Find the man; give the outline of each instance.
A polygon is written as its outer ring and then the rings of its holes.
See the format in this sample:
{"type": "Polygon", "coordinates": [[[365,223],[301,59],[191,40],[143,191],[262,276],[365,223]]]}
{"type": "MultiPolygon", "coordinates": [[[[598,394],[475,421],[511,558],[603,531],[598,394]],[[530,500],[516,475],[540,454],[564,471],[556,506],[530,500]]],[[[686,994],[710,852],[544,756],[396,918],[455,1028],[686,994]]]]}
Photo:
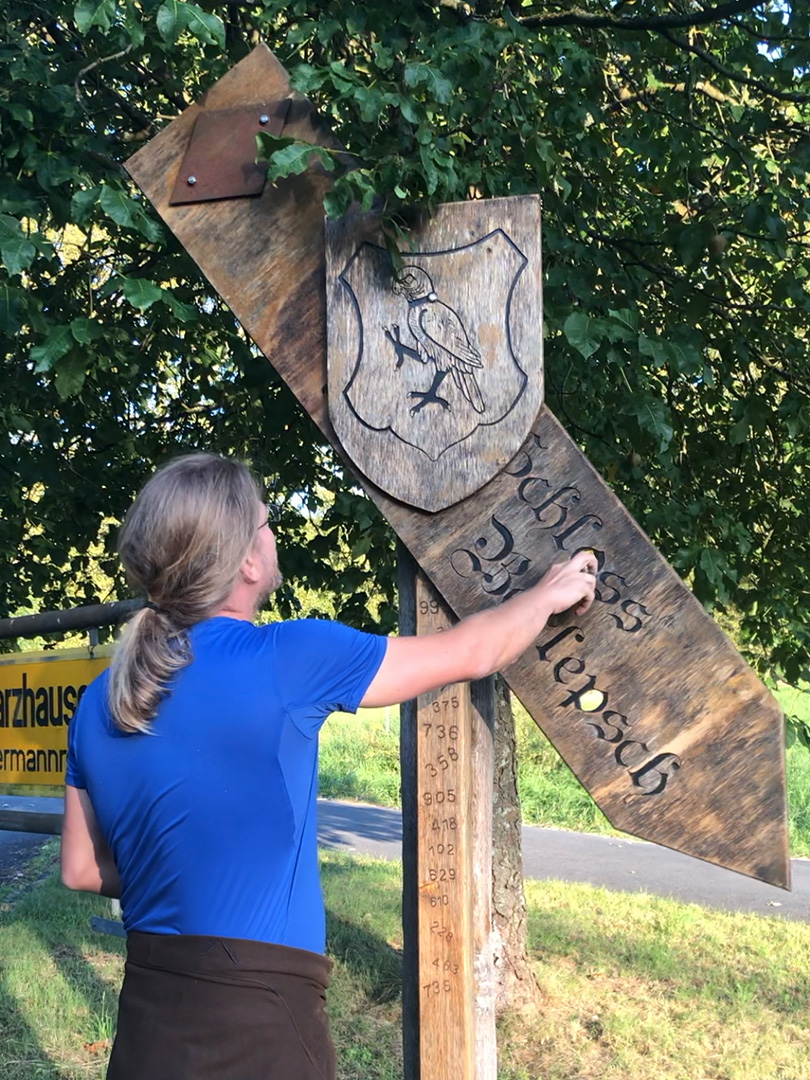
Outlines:
{"type": "Polygon", "coordinates": [[[66,886],[121,897],[129,950],[108,1080],[333,1080],[334,1058],[324,1007],[330,964],[324,957],[325,919],[317,866],[317,734],[330,711],[397,704],[452,682],[482,678],[510,664],[531,645],[551,615],[573,608],[582,615],[594,600],[596,559],[589,551],[551,568],[540,583],[492,609],[471,616],[439,635],[387,638],[358,632],[335,622],[310,620],[254,626],[255,611],[281,581],[274,538],[254,479],[243,464],[212,455],[196,454],[173,461],[147,482],[121,529],[119,550],[131,581],[149,597],[122,636],[112,667],[88,688],[70,728],[61,871],[66,886]]]}

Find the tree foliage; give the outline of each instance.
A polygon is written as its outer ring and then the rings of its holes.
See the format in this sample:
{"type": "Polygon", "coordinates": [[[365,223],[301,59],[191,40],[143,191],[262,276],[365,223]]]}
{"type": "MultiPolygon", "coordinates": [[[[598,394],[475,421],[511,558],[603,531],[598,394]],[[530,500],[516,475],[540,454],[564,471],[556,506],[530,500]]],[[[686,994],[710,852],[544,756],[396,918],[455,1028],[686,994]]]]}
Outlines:
{"type": "MultiPolygon", "coordinates": [[[[358,165],[337,175],[324,209],[340,215],[353,203],[381,207],[394,225],[437,202],[540,191],[543,196],[547,402],[700,598],[730,619],[739,642],[761,670],[794,682],[807,675],[810,490],[805,482],[810,447],[808,278],[810,139],[810,9],[799,2],[735,0],[715,4],[657,0],[585,0],[579,5],[490,0],[398,4],[336,0],[195,5],[174,0],[59,0],[49,5],[7,0],[0,97],[0,311],[4,372],[2,464],[6,504],[0,535],[11,557],[1,569],[9,610],[83,596],[84,553],[108,516],[117,517],[153,463],[182,446],[211,446],[248,456],[279,484],[291,525],[301,506],[328,506],[325,537],[287,549],[287,571],[323,584],[338,532],[367,561],[346,565],[337,592],[359,618],[366,576],[389,559],[379,516],[360,499],[274,375],[122,172],[119,163],[260,40],[266,41],[291,73],[295,87],[314,100],[358,165]]],[[[304,167],[308,158],[293,144],[269,145],[271,178],[304,167]]]]}

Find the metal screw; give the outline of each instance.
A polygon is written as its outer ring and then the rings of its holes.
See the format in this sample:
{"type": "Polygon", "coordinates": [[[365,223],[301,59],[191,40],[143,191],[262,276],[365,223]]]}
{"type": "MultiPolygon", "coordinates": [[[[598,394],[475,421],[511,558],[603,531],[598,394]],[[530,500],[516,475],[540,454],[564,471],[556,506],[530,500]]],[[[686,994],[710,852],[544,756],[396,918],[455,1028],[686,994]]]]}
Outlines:
{"type": "Polygon", "coordinates": [[[260,124],[265,125],[269,122],[269,116],[265,114],[262,114],[259,119],[260,124]]]}
{"type": "Polygon", "coordinates": [[[195,175],[190,175],[187,179],[187,183],[189,186],[193,186],[197,183],[197,179],[195,175]]]}

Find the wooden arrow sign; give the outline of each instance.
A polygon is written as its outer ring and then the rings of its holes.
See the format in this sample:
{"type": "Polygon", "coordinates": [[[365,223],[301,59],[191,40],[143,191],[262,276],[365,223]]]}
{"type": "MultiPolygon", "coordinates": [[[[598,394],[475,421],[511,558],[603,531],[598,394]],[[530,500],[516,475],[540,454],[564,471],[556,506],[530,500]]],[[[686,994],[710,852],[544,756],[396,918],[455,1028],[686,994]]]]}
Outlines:
{"type": "MultiPolygon", "coordinates": [[[[640,530],[545,407],[521,449],[497,475],[467,499],[431,513],[391,497],[365,477],[362,482],[457,616],[494,604],[537,580],[556,557],[583,547],[595,548],[600,560],[599,601],[585,617],[554,626],[505,674],[510,684],[614,825],[625,831],[780,886],[789,887],[782,719],[777,704],[640,530]]],[[[344,454],[327,409],[325,262],[322,198],[330,181],[316,166],[303,176],[265,189],[258,197],[169,205],[200,106],[192,106],[129,161],[130,173],[324,433],[344,454]]],[[[207,92],[204,110],[229,109],[290,98],[287,75],[267,49],[259,47],[207,92]]],[[[284,133],[333,146],[305,101],[293,95],[284,133]]],[[[413,249],[429,252],[416,235],[413,249]]]]}

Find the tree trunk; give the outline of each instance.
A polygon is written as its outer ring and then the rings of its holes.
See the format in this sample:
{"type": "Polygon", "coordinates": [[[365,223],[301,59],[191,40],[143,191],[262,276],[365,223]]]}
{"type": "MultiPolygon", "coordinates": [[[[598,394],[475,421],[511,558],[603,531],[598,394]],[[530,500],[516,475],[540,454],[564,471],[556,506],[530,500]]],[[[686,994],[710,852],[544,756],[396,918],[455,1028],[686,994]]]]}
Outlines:
{"type": "Polygon", "coordinates": [[[496,1011],[500,1014],[507,1009],[541,1005],[542,994],[528,956],[527,927],[527,910],[524,891],[522,858],[521,818],[517,784],[516,736],[509,689],[501,676],[495,676],[495,687],[492,906],[492,937],[494,961],[496,1011]]]}

